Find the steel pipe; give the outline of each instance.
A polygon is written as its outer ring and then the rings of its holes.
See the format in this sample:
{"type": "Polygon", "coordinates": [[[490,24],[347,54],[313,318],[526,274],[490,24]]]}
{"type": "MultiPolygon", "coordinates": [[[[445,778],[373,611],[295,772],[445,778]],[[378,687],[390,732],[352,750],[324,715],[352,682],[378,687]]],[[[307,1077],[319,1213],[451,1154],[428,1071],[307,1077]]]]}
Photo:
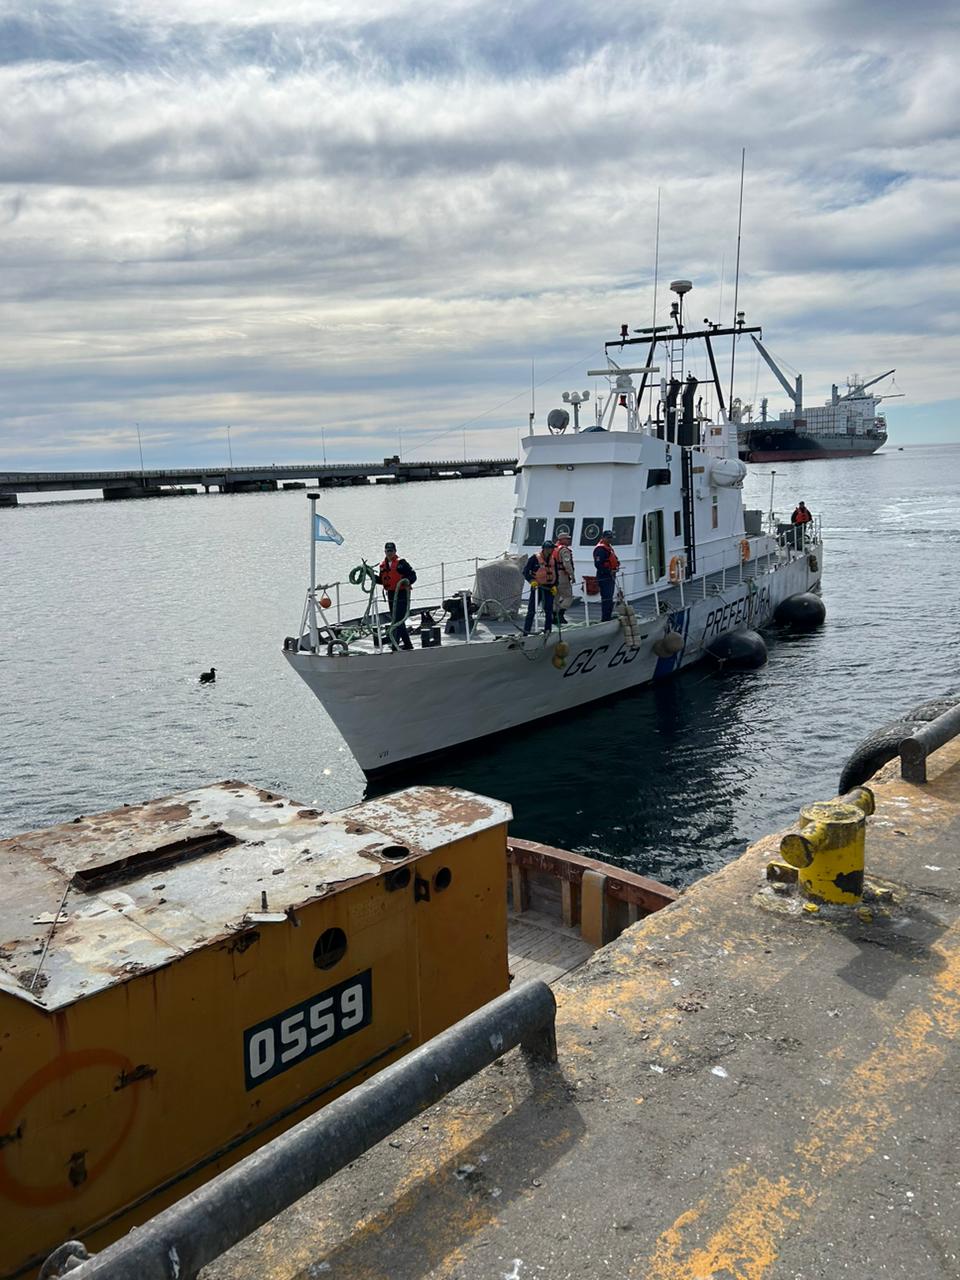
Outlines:
{"type": "Polygon", "coordinates": [[[193,1280],[201,1268],[262,1226],[394,1131],[514,1047],[521,1045],[529,1058],[545,1062],[556,1061],[555,1019],[556,1001],[549,986],[534,980],[505,993],[295,1126],[70,1272],[71,1280],[193,1280]]]}
{"type": "Polygon", "coordinates": [[[927,782],[926,764],[927,756],[960,734],[960,702],[946,712],[924,725],[899,743],[899,753],[901,761],[901,778],[911,783],[923,784],[927,782]]]}

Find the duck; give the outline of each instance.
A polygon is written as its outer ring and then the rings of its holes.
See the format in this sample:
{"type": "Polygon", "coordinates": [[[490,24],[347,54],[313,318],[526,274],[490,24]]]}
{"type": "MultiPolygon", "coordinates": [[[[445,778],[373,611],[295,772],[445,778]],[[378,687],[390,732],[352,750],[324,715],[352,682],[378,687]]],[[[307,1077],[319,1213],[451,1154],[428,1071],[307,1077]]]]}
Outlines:
{"type": "Polygon", "coordinates": [[[200,674],[199,681],[201,683],[211,683],[215,682],[216,678],[215,668],[211,667],[211,669],[200,674]]]}

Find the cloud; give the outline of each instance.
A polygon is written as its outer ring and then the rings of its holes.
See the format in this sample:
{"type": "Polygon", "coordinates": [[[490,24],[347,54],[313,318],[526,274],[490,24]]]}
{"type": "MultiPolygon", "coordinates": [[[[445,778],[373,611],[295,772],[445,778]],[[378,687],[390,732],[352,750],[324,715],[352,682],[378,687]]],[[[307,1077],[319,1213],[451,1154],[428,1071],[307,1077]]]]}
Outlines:
{"type": "Polygon", "coordinates": [[[363,6],[177,0],[165,7],[128,3],[37,5],[0,21],[0,85],[8,126],[0,137],[0,314],[10,337],[0,355],[0,450],[8,467],[52,454],[103,465],[129,445],[129,421],[140,420],[168,455],[205,446],[232,420],[251,449],[304,448],[323,421],[341,448],[359,439],[376,454],[402,429],[411,446],[517,395],[517,408],[488,414],[474,430],[493,446],[514,440],[532,358],[547,381],[542,398],[560,391],[572,361],[594,359],[621,322],[650,321],[657,197],[661,198],[659,281],[688,276],[704,316],[732,306],[741,146],[747,150],[740,302],[803,372],[808,386],[826,386],[849,370],[899,363],[913,403],[952,401],[951,360],[957,332],[958,89],[949,52],[958,21],[949,5],[774,3],[746,0],[709,8],[682,0],[665,10],[610,10],[583,0],[526,0],[497,14],[476,0],[430,6],[386,0],[363,6]]]}

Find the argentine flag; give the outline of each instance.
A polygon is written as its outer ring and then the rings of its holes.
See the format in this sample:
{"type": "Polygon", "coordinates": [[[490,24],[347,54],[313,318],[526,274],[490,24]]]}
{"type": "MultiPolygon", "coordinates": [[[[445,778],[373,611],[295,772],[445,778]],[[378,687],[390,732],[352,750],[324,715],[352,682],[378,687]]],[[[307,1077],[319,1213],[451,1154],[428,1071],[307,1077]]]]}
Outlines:
{"type": "Polygon", "coordinates": [[[324,516],[317,514],[315,516],[315,525],[314,538],[316,542],[330,542],[340,545],[344,542],[344,538],[324,516]]]}

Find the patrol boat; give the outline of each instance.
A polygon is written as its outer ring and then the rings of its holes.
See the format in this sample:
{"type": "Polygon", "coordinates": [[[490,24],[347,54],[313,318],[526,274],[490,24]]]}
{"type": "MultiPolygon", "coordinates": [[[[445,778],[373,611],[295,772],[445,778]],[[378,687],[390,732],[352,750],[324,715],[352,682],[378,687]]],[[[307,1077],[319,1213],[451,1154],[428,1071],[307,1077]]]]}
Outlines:
{"type": "MultiPolygon", "coordinates": [[[[587,373],[600,381],[595,423],[580,429],[580,409],[590,392],[572,396],[573,424],[567,409],[552,409],[543,433],[531,432],[522,442],[512,532],[504,556],[459,577],[448,564],[420,570],[416,608],[406,620],[420,648],[399,652],[395,623],[379,604],[376,570],[364,563],[350,573],[352,588],[362,592],[355,611],[344,602],[344,583],[317,583],[314,555],[299,633],[284,641],[284,656],[322,703],[366,775],[371,776],[663,679],[710,654],[730,658],[733,640],[791,614],[798,623],[824,616],[817,597],[822,568],[822,539],[818,519],[802,532],[744,508],[741,490],[747,467],[737,457],[737,431],[724,400],[713,343],[751,333],[740,312],[733,328],[683,329],[683,301],[691,282],[674,281],[670,325],[632,331],[624,324],[619,337],[605,344],[606,366],[587,373]],[[576,574],[575,599],[563,625],[523,635],[524,564],[543,544],[570,533],[576,574]],[[614,617],[602,620],[592,551],[604,530],[610,530],[619,566],[614,617]],[[692,343],[706,357],[716,416],[704,416],[690,366],[692,343]],[[645,364],[630,365],[626,348],[646,345],[645,364]],[[664,374],[649,361],[659,347],[665,355],[664,374]],[[652,403],[644,420],[641,407],[649,390],[652,403]]],[[[312,528],[318,494],[310,494],[312,528]]]]}

